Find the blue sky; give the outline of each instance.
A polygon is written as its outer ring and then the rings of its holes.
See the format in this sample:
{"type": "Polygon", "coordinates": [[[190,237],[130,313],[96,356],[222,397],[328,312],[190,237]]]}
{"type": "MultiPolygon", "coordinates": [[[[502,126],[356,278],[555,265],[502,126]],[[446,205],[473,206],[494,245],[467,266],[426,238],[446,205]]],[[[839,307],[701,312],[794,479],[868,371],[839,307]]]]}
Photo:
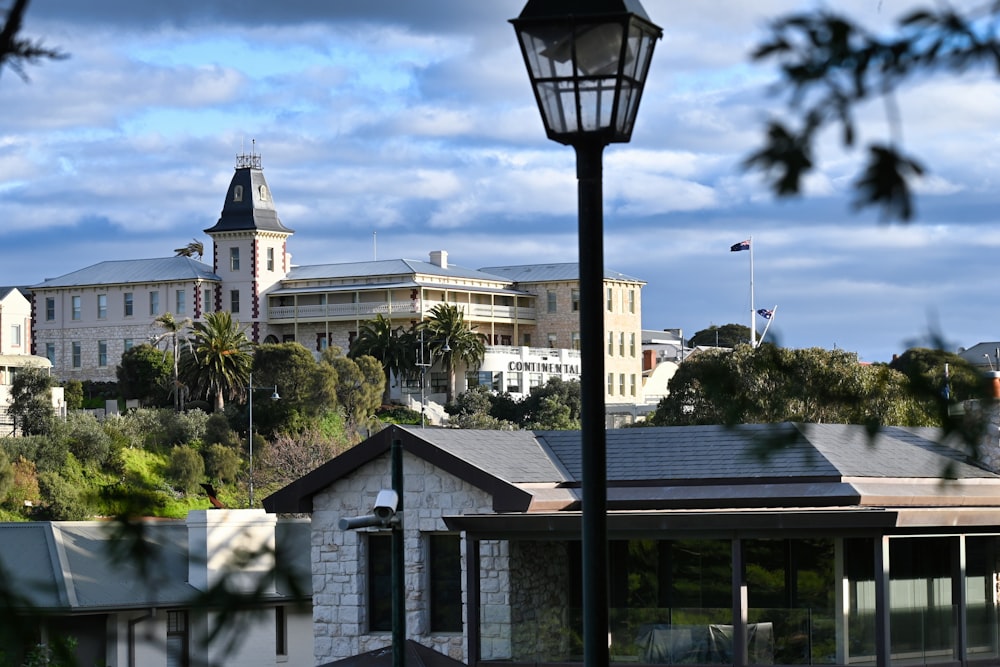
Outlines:
{"type": "MultiPolygon", "coordinates": [[[[430,250],[448,250],[451,262],[471,268],[502,264],[576,261],[576,188],[573,150],[546,140],[508,20],[519,13],[524,0],[462,0],[342,2],[199,0],[148,3],[131,0],[31,0],[24,32],[68,53],[70,58],[30,68],[28,84],[6,69],[0,77],[0,285],[30,285],[107,259],[170,256],[216,222],[237,155],[255,143],[282,221],[297,232],[288,243],[295,263],[308,264],[396,257],[426,259],[430,250]]],[[[792,0],[709,0],[697,3],[644,0],[647,13],[666,33],[657,47],[633,139],[605,152],[605,266],[643,279],[644,328],[683,328],[686,336],[713,324],[750,323],[749,253],[729,253],[729,245],[753,235],[756,307],[779,307],[767,338],[788,346],[848,349],[867,361],[885,361],[936,331],[954,348],[999,339],[993,283],[999,242],[1000,82],[983,74],[922,82],[899,96],[905,146],[930,169],[920,188],[917,220],[909,225],[883,225],[873,213],[855,213],[849,203],[859,157],[826,138],[805,197],[775,202],[756,174],[741,171],[740,162],[762,140],[764,123],[782,104],[767,93],[776,71],[748,59],[769,18],[817,4],[792,0]]],[[[843,0],[836,8],[878,29],[917,4],[907,0],[843,0]]],[[[887,136],[884,108],[876,103],[859,111],[860,140],[887,136]]]]}

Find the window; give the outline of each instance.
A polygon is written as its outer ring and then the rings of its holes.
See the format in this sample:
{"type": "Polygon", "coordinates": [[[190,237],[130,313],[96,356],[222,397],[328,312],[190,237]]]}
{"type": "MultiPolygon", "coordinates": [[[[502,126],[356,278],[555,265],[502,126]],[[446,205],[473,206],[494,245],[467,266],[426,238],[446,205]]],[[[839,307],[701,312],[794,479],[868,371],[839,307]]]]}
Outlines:
{"type": "Polygon", "coordinates": [[[614,336],[613,332],[609,331],[608,335],[607,354],[612,357],[614,353],[614,336]]]}
{"type": "Polygon", "coordinates": [[[243,198],[243,185],[235,185],[233,192],[233,202],[242,202],[243,198]]]}
{"type": "Polygon", "coordinates": [[[580,349],[580,332],[571,332],[571,349],[579,351],[580,349]]]}
{"type": "Polygon", "coordinates": [[[186,294],[184,290],[176,290],[175,295],[175,314],[184,314],[186,310],[186,294]]]}
{"type": "Polygon", "coordinates": [[[230,270],[237,273],[240,269],[240,249],[237,247],[231,247],[229,255],[230,255],[230,270]]]}
{"type": "Polygon", "coordinates": [[[607,382],[607,391],[608,395],[614,395],[614,373],[608,373],[607,382]]]}
{"type": "Polygon", "coordinates": [[[432,393],[447,393],[448,389],[448,383],[449,375],[445,372],[432,372],[430,375],[430,387],[432,393]]]}
{"type": "Polygon", "coordinates": [[[382,534],[370,533],[367,536],[368,597],[367,601],[368,627],[369,632],[392,631],[391,545],[391,536],[382,534]]]}
{"type": "Polygon", "coordinates": [[[619,337],[619,356],[625,357],[625,332],[620,332],[619,337]]]}
{"type": "Polygon", "coordinates": [[[531,346],[531,334],[526,332],[522,334],[522,346],[529,347],[531,346]]]}
{"type": "Polygon", "coordinates": [[[580,308],[580,289],[573,289],[571,292],[571,310],[574,312],[578,312],[580,308]]]}
{"type": "Polygon", "coordinates": [[[127,351],[131,350],[134,346],[134,342],[133,339],[124,339],[123,344],[123,350],[127,352],[127,351]]]}
{"type": "Polygon", "coordinates": [[[613,289],[609,286],[606,290],[606,308],[609,313],[613,310],[613,289]]]}
{"type": "Polygon", "coordinates": [[[557,349],[558,345],[557,343],[558,339],[557,334],[553,333],[549,333],[547,338],[548,342],[548,347],[551,349],[557,349]]]}
{"type": "Polygon", "coordinates": [[[543,378],[542,373],[528,373],[528,386],[529,392],[533,388],[542,386],[543,382],[543,378]]]}
{"type": "Polygon", "coordinates": [[[557,313],[557,292],[550,290],[547,293],[547,313],[557,313]]]}
{"type": "Polygon", "coordinates": [[[158,291],[151,291],[149,295],[149,314],[154,316],[159,314],[159,295],[158,291]]]}
{"type": "Polygon", "coordinates": [[[461,540],[458,534],[431,534],[428,542],[430,578],[430,632],[462,632],[462,587],[461,540]]]}
{"type": "Polygon", "coordinates": [[[56,353],[55,350],[55,343],[46,343],[45,352],[45,356],[54,366],[55,362],[56,353]]]}
{"type": "Polygon", "coordinates": [[[637,388],[636,375],[631,373],[630,378],[630,395],[634,397],[637,395],[637,388]]]}
{"type": "Polygon", "coordinates": [[[45,300],[45,317],[46,321],[51,321],[55,320],[55,299],[51,297],[47,297],[45,300]]]}
{"type": "Polygon", "coordinates": [[[98,340],[98,367],[106,367],[108,364],[108,349],[106,340],[98,340]]]}
{"type": "Polygon", "coordinates": [[[97,294],[97,315],[98,319],[106,319],[107,315],[107,294],[97,294]]]}
{"type": "Polygon", "coordinates": [[[506,375],[506,382],[507,386],[506,391],[512,393],[521,393],[521,384],[522,380],[520,372],[508,372],[506,375]]]}
{"type": "Polygon", "coordinates": [[[274,248],[269,247],[266,251],[266,269],[269,271],[274,271],[274,248]]]}
{"type": "Polygon", "coordinates": [[[268,191],[266,185],[259,185],[259,199],[262,201],[268,201],[268,191]]]}
{"type": "Polygon", "coordinates": [[[21,337],[22,332],[22,328],[20,324],[13,324],[10,331],[11,333],[11,342],[10,340],[12,346],[21,346],[22,342],[21,337]]]}
{"type": "Polygon", "coordinates": [[[187,611],[167,611],[167,638],[166,647],[168,667],[186,667],[190,664],[188,650],[188,632],[187,611]]]}
{"type": "Polygon", "coordinates": [[[214,308],[212,300],[212,288],[205,288],[203,291],[203,296],[204,302],[202,308],[203,312],[212,312],[214,308]]]}
{"type": "Polygon", "coordinates": [[[71,345],[71,349],[72,365],[73,368],[80,368],[82,364],[81,342],[77,341],[73,341],[71,345]]]}
{"type": "Polygon", "coordinates": [[[81,296],[72,296],[71,300],[72,314],[72,320],[81,320],[81,296]]]}
{"type": "Polygon", "coordinates": [[[287,656],[288,652],[287,647],[287,620],[284,606],[277,606],[275,609],[275,656],[287,656]]]}
{"type": "Polygon", "coordinates": [[[230,290],[230,309],[231,313],[235,314],[240,312],[240,294],[239,290],[230,290]]]}
{"type": "Polygon", "coordinates": [[[628,294],[628,312],[634,315],[635,311],[635,300],[636,294],[634,289],[629,289],[628,294]]]}
{"type": "Polygon", "coordinates": [[[636,335],[633,331],[630,335],[630,344],[629,342],[630,357],[635,358],[636,354],[636,335]]]}
{"type": "Polygon", "coordinates": [[[124,317],[133,317],[133,292],[127,292],[123,294],[124,306],[124,317]]]}
{"type": "Polygon", "coordinates": [[[619,374],[619,395],[624,396],[626,393],[626,385],[625,374],[619,374]]]}

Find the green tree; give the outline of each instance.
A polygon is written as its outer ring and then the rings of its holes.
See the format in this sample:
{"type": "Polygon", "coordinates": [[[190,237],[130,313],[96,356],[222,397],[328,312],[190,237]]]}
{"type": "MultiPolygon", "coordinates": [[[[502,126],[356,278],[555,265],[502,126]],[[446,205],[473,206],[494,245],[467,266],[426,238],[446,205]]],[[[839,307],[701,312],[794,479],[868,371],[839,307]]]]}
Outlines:
{"type": "Polygon", "coordinates": [[[251,342],[237,320],[227,311],[208,312],[202,321],[195,323],[182,355],[182,378],[195,394],[214,400],[215,411],[223,411],[226,401],[244,395],[252,366],[251,342]]]}
{"type": "Polygon", "coordinates": [[[11,396],[8,414],[13,418],[17,432],[26,435],[37,435],[49,433],[52,429],[55,412],[52,405],[51,392],[52,381],[46,370],[35,368],[24,368],[18,370],[14,375],[11,388],[11,396]]]}
{"type": "Polygon", "coordinates": [[[80,410],[83,406],[83,383],[79,380],[71,379],[63,382],[64,394],[64,398],[67,410],[80,410]]]}
{"type": "Polygon", "coordinates": [[[205,448],[203,454],[205,472],[209,478],[223,483],[235,481],[240,468],[240,458],[235,450],[222,444],[214,443],[205,448]]]}
{"type": "Polygon", "coordinates": [[[492,413],[491,389],[483,385],[478,385],[459,395],[455,402],[445,407],[451,416],[448,421],[448,425],[454,428],[469,429],[508,430],[515,430],[518,426],[511,422],[497,418],[492,413]]]}
{"type": "Polygon", "coordinates": [[[0,449],[0,503],[5,502],[11,490],[13,489],[15,481],[15,468],[4,449],[0,449]]]}
{"type": "Polygon", "coordinates": [[[254,426],[257,431],[271,436],[282,431],[299,431],[329,410],[335,409],[338,401],[336,371],[327,364],[318,363],[311,352],[297,342],[258,345],[255,349],[253,361],[254,385],[260,388],[254,395],[254,426]],[[281,399],[273,402],[268,398],[276,389],[281,399]]]}
{"type": "MultiPolygon", "coordinates": [[[[579,428],[581,403],[580,382],[575,380],[567,381],[552,376],[545,385],[533,387],[528,395],[516,406],[520,413],[517,421],[526,428],[545,430],[559,430],[579,428]],[[564,406],[566,410],[559,409],[555,406],[564,406]]],[[[497,410],[497,404],[495,400],[493,414],[499,417],[503,417],[497,410]]]]}
{"type": "Polygon", "coordinates": [[[653,425],[774,423],[783,421],[899,425],[933,425],[938,423],[936,411],[912,398],[906,376],[881,364],[863,366],[852,352],[814,348],[795,350],[765,344],[755,348],[743,344],[731,350],[707,350],[691,357],[681,365],[669,385],[669,395],[661,401],[649,422],[653,425]]]}
{"type": "Polygon", "coordinates": [[[712,325],[695,333],[688,341],[688,346],[693,347],[700,346],[734,348],[738,345],[750,343],[751,330],[748,326],[730,323],[720,327],[712,325]]]}
{"type": "Polygon", "coordinates": [[[367,425],[381,404],[385,379],[381,364],[374,357],[362,355],[352,359],[340,355],[339,348],[329,348],[323,351],[322,362],[331,366],[337,374],[336,391],[338,403],[342,406],[349,423],[355,427],[367,425]]]}
{"type": "Polygon", "coordinates": [[[180,381],[179,368],[179,346],[181,342],[180,335],[192,322],[189,317],[178,321],[172,313],[167,312],[157,317],[153,322],[165,331],[154,338],[152,343],[155,347],[160,341],[168,341],[170,346],[170,353],[172,361],[172,380],[170,393],[173,398],[175,411],[183,411],[184,403],[185,388],[180,381]]]}
{"type": "Polygon", "coordinates": [[[401,326],[393,327],[392,322],[380,313],[373,319],[361,324],[357,336],[351,346],[347,356],[353,359],[363,356],[375,357],[383,370],[385,378],[383,403],[388,404],[392,378],[400,378],[413,370],[415,362],[415,340],[412,332],[407,332],[401,326]]]}
{"type": "Polygon", "coordinates": [[[419,326],[430,337],[426,342],[433,358],[439,358],[449,377],[447,396],[446,400],[449,404],[454,400],[456,371],[460,363],[468,370],[477,370],[485,355],[485,338],[464,320],[464,312],[456,306],[444,302],[433,307],[430,312],[430,318],[422,322],[419,326]]]}
{"type": "Polygon", "coordinates": [[[143,405],[155,407],[166,405],[169,399],[169,391],[171,372],[173,361],[171,357],[149,344],[142,344],[125,351],[116,369],[116,375],[120,392],[126,398],[137,398],[143,405]]]}
{"type": "Polygon", "coordinates": [[[815,168],[818,139],[837,135],[845,148],[854,148],[856,138],[855,109],[879,98],[884,102],[890,139],[868,144],[865,159],[854,183],[856,207],[878,206],[886,219],[910,220],[914,214],[911,182],[925,172],[918,160],[903,153],[901,112],[895,97],[902,88],[938,75],[955,77],[973,69],[996,70],[1000,43],[997,32],[1000,5],[990,2],[961,11],[946,2],[909,12],[898,19],[895,30],[872,32],[842,15],[825,9],[783,15],[772,22],[770,33],[754,51],[753,58],[775,62],[782,80],[775,90],[787,94],[788,115],[769,120],[764,144],[747,157],[745,166],[763,171],[773,192],[780,197],[801,193],[803,179],[815,168]]]}

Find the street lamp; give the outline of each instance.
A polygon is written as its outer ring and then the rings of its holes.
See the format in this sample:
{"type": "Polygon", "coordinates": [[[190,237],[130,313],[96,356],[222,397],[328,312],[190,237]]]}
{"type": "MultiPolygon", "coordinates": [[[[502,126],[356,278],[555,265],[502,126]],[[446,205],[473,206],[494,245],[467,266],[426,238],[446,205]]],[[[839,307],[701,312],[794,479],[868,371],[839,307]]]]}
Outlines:
{"type": "MultiPolygon", "coordinates": [[[[425,428],[426,397],[425,394],[425,374],[427,369],[433,365],[433,349],[428,356],[425,346],[424,337],[424,332],[421,328],[419,339],[419,348],[417,352],[419,360],[415,365],[420,368],[421,400],[421,428],[425,428]]],[[[440,350],[441,354],[446,354],[451,351],[447,337],[444,345],[440,350]]]]}
{"type": "MultiPolygon", "coordinates": [[[[248,395],[248,419],[249,423],[248,440],[249,466],[249,507],[253,509],[254,501],[254,479],[253,456],[253,390],[259,387],[253,387],[252,371],[249,376],[248,395]]],[[[271,400],[280,400],[276,385],[274,385],[271,400]]]]}
{"type": "Polygon", "coordinates": [[[574,147],[577,161],[581,356],[581,413],[583,629],[584,665],[588,667],[605,667],[609,661],[609,608],[607,538],[606,444],[603,378],[604,374],[603,247],[602,153],[607,144],[629,142],[653,50],[663,31],[650,21],[638,0],[529,0],[518,18],[512,20],[548,138],[574,147]]]}

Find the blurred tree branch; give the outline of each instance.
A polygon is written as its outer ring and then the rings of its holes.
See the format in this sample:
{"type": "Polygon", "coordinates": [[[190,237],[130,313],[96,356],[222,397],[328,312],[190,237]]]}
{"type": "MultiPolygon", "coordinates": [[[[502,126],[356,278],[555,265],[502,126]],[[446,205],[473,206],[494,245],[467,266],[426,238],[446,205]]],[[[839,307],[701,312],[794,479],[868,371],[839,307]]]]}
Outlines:
{"type": "Polygon", "coordinates": [[[69,56],[61,51],[43,46],[41,40],[33,40],[18,36],[22,26],[24,16],[30,0],[14,0],[14,4],[7,11],[6,19],[0,28],[0,75],[5,65],[17,73],[24,81],[28,80],[24,66],[28,64],[36,64],[44,59],[63,59],[69,56]]]}
{"type": "Polygon", "coordinates": [[[745,158],[744,168],[762,171],[772,191],[781,198],[801,193],[803,179],[815,168],[815,142],[820,131],[829,127],[838,127],[842,146],[852,148],[857,137],[855,111],[863,103],[880,98],[885,102],[889,139],[868,143],[865,161],[854,184],[854,208],[879,207],[885,220],[910,221],[914,216],[912,182],[925,172],[919,161],[902,150],[902,125],[895,97],[904,85],[938,74],[957,76],[972,68],[990,68],[1000,73],[1000,40],[998,36],[1000,2],[993,0],[979,7],[961,12],[942,3],[934,9],[919,9],[900,17],[890,35],[878,36],[835,12],[815,11],[787,15],[772,21],[769,34],[752,53],[753,60],[776,62],[781,74],[774,90],[785,97],[790,120],[770,119],[763,145],[745,158]]]}

